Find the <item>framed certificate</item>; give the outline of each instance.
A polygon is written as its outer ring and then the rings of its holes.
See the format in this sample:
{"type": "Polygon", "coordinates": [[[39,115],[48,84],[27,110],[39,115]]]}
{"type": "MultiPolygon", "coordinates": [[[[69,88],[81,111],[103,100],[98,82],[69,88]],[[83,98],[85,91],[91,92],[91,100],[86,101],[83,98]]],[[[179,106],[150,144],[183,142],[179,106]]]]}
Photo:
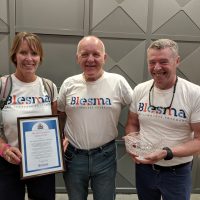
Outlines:
{"type": "Polygon", "coordinates": [[[45,116],[23,117],[17,118],[18,132],[19,148],[22,154],[22,161],[20,166],[21,170],[21,179],[32,178],[30,177],[40,176],[53,173],[61,172],[65,170],[63,158],[63,150],[62,141],[59,123],[58,115],[48,115],[50,116],[45,116]]]}

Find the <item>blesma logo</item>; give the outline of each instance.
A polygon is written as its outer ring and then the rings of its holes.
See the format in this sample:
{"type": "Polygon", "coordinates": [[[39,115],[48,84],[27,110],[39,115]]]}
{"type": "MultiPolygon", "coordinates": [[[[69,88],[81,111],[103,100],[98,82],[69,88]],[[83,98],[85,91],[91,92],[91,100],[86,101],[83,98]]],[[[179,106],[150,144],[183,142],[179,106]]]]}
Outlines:
{"type": "Polygon", "coordinates": [[[184,110],[182,109],[178,110],[174,108],[167,108],[159,106],[157,107],[148,105],[148,103],[139,103],[138,110],[140,112],[147,112],[152,113],[165,115],[177,117],[184,118],[186,118],[186,115],[184,110]]]}
{"type": "Polygon", "coordinates": [[[111,105],[111,101],[110,98],[84,98],[76,97],[72,97],[71,99],[71,103],[69,104],[74,105],[79,105],[83,106],[94,105],[100,106],[105,105],[111,105]]]}
{"type": "Polygon", "coordinates": [[[20,96],[18,97],[15,95],[11,96],[8,97],[7,105],[23,104],[31,104],[46,103],[51,102],[50,97],[48,95],[37,97],[28,97],[20,96]]]}

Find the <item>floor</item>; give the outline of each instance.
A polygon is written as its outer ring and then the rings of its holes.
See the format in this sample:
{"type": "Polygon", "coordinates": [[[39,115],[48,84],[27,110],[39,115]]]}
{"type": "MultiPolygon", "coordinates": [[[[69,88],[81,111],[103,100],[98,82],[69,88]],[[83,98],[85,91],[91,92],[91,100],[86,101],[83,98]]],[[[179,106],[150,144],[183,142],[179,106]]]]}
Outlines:
{"type": "MultiPolygon", "coordinates": [[[[136,194],[131,194],[133,195],[127,194],[128,195],[124,194],[117,194],[116,200],[136,200],[138,199],[136,194]]],[[[56,200],[68,200],[67,195],[68,194],[57,194],[56,196],[56,200]]],[[[192,194],[191,196],[191,200],[200,200],[200,194],[192,194]]],[[[91,193],[88,197],[88,200],[93,200],[91,193]]],[[[27,196],[26,199],[27,200],[28,200],[27,196]]]]}

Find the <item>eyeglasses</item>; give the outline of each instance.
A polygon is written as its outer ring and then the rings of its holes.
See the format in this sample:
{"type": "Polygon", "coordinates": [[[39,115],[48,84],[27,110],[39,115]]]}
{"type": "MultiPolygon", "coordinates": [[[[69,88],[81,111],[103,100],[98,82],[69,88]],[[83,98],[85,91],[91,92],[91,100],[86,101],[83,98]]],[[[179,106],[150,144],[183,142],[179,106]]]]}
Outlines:
{"type": "MultiPolygon", "coordinates": [[[[172,105],[173,102],[176,89],[176,85],[177,85],[178,78],[176,76],[176,79],[173,90],[173,95],[169,106],[167,107],[161,107],[165,109],[170,109],[172,105]]],[[[156,108],[159,106],[155,106],[151,104],[151,92],[154,87],[154,83],[155,85],[154,81],[149,91],[149,106],[156,108]]]]}

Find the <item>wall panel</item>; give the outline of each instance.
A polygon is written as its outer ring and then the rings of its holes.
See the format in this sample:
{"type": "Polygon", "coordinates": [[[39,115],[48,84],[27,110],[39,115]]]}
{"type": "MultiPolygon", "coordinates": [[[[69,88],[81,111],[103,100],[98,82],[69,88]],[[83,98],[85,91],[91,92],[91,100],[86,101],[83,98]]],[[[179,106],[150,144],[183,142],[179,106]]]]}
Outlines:
{"type": "MultiPolygon", "coordinates": [[[[200,53],[200,1],[198,0],[129,0],[41,0],[0,0],[0,74],[12,73],[15,69],[10,63],[8,59],[10,44],[15,33],[19,31],[28,31],[38,33],[44,46],[45,56],[43,64],[39,67],[38,74],[51,79],[60,87],[64,79],[70,76],[81,72],[80,68],[77,64],[75,58],[76,46],[81,37],[88,34],[93,34],[101,37],[105,44],[108,55],[105,70],[123,75],[128,81],[133,88],[139,83],[150,78],[146,65],[146,49],[151,41],[160,38],[170,38],[177,41],[180,47],[181,63],[178,71],[178,75],[200,85],[199,73],[200,53]]],[[[118,153],[118,161],[117,188],[118,192],[135,192],[135,187],[134,166],[128,155],[126,154],[122,138],[126,121],[128,109],[124,108],[120,116],[120,120],[118,125],[119,135],[117,139],[118,153]]],[[[195,157],[193,172],[193,191],[200,193],[200,173],[199,158],[195,157]]],[[[61,175],[57,175],[57,191],[64,192],[64,184],[61,175]]]]}

